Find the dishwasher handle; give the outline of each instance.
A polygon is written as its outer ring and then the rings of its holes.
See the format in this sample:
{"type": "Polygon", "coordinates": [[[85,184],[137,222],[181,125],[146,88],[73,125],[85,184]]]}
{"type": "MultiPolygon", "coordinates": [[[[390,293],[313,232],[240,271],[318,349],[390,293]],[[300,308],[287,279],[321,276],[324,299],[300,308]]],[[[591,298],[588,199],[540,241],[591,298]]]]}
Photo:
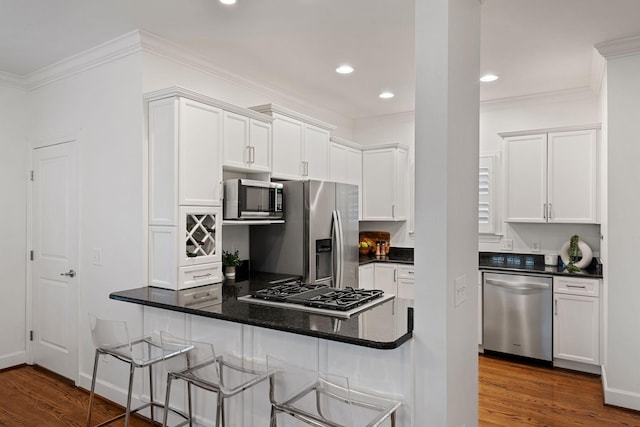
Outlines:
{"type": "Polygon", "coordinates": [[[525,290],[548,289],[551,285],[547,283],[519,282],[513,282],[501,280],[491,279],[485,279],[485,284],[520,290],[525,290]]]}

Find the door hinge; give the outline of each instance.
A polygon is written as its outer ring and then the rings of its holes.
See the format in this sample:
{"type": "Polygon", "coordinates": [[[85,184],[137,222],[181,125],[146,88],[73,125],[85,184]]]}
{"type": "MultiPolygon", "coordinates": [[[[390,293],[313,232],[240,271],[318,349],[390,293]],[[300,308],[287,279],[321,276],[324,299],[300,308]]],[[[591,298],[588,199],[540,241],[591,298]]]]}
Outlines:
{"type": "Polygon", "coordinates": [[[30,260],[33,261],[34,259],[34,251],[32,250],[30,250],[30,260]]]}
{"type": "Polygon", "coordinates": [[[30,180],[33,181],[34,181],[34,172],[32,169],[30,172],[30,180]]]}
{"type": "Polygon", "coordinates": [[[35,340],[34,339],[34,334],[33,330],[30,330],[29,335],[30,342],[31,341],[35,340]]]}

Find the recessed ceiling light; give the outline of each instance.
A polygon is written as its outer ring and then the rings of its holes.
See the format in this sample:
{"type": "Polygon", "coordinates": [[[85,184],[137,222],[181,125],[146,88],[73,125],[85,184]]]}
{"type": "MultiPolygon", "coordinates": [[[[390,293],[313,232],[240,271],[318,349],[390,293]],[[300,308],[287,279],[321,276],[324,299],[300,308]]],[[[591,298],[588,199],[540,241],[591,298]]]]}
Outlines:
{"type": "Polygon", "coordinates": [[[394,97],[395,95],[391,92],[386,91],[379,94],[379,97],[383,99],[389,99],[394,97]]]}
{"type": "Polygon", "coordinates": [[[348,65],[342,65],[337,68],[336,67],[336,72],[340,74],[349,74],[353,72],[354,71],[353,67],[352,67],[348,65]]]}
{"type": "Polygon", "coordinates": [[[483,75],[480,79],[481,82],[491,82],[495,81],[499,78],[497,75],[491,74],[485,74],[487,75],[483,75]]]}
{"type": "Polygon", "coordinates": [[[227,5],[232,5],[236,3],[236,0],[219,0],[220,2],[221,3],[227,5]]]}

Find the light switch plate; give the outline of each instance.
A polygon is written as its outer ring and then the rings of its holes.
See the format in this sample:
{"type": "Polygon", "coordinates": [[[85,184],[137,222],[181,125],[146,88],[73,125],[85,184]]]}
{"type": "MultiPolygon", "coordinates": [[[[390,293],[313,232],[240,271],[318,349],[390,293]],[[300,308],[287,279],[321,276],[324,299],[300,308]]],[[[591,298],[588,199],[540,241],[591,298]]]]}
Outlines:
{"type": "Polygon", "coordinates": [[[513,240],[511,239],[502,239],[501,242],[501,249],[503,250],[512,251],[513,249],[513,240]]]}
{"type": "Polygon", "coordinates": [[[532,252],[537,253],[539,253],[541,245],[540,240],[534,240],[531,245],[531,248],[532,252]]]}

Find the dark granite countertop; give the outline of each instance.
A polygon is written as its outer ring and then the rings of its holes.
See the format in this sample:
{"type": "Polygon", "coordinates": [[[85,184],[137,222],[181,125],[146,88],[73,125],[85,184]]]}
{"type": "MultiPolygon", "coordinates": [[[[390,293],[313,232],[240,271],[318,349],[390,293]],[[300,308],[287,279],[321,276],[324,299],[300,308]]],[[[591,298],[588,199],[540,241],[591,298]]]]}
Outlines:
{"type": "Polygon", "coordinates": [[[595,258],[587,268],[577,272],[571,272],[567,270],[565,265],[560,260],[558,265],[550,266],[544,264],[544,255],[538,254],[521,254],[488,252],[479,252],[479,269],[487,271],[498,271],[519,273],[542,274],[557,276],[595,278],[602,278],[602,264],[595,258]]]}
{"type": "Polygon", "coordinates": [[[252,291],[272,286],[274,280],[282,279],[282,275],[259,273],[251,273],[251,279],[226,280],[222,285],[222,303],[197,309],[191,306],[181,298],[185,291],[197,290],[204,292],[218,285],[208,285],[183,291],[177,291],[153,287],[143,287],[110,293],[111,299],[217,319],[315,337],[378,349],[395,349],[412,338],[413,322],[413,300],[396,298],[346,319],[339,319],[334,317],[283,308],[254,304],[238,301],[239,297],[247,295],[252,291]]]}
{"type": "Polygon", "coordinates": [[[360,255],[359,262],[360,265],[379,262],[383,263],[387,262],[392,263],[414,265],[414,252],[413,248],[391,247],[388,255],[383,256],[367,255],[360,255]]]}

